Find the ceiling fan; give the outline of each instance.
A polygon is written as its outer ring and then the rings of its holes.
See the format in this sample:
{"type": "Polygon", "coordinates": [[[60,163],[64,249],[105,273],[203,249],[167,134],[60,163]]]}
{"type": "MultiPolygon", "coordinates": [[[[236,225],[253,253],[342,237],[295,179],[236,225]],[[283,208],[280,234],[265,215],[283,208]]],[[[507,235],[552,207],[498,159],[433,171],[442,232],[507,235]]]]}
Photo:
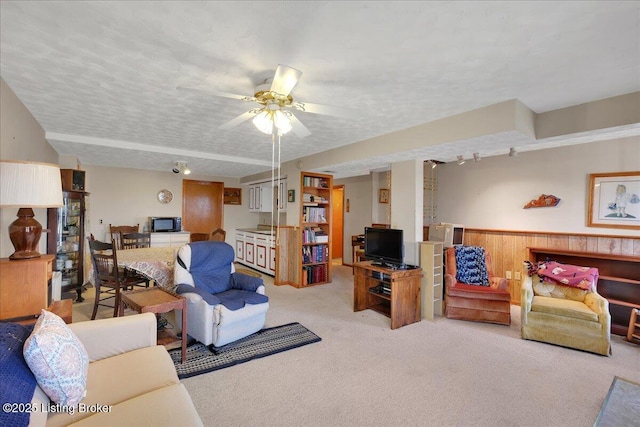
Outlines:
{"type": "Polygon", "coordinates": [[[273,78],[268,78],[262,83],[255,87],[254,96],[247,96],[199,88],[177,87],[178,90],[198,92],[206,92],[216,96],[240,100],[247,102],[255,102],[259,105],[223,124],[218,128],[226,130],[233,128],[252,118],[254,124],[260,130],[271,135],[274,125],[282,135],[291,130],[299,137],[304,137],[311,134],[310,130],[299,121],[292,111],[293,110],[316,114],[343,117],[354,117],[354,112],[349,109],[325,105],[294,101],[291,92],[297,84],[303,72],[285,65],[278,65],[273,78]]]}

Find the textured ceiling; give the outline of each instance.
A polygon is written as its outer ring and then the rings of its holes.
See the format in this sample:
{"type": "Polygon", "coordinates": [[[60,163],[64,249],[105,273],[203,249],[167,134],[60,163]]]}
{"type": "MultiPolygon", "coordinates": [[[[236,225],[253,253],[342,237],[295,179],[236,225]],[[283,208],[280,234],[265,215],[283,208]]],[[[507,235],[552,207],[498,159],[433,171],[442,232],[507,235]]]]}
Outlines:
{"type": "MultiPolygon", "coordinates": [[[[300,69],[304,73],[292,94],[295,100],[352,108],[358,115],[340,118],[304,113],[295,114],[313,134],[304,138],[286,134],[282,151],[284,162],[515,98],[538,113],[640,90],[640,2],[481,2],[283,2],[167,2],[35,2],[1,1],[0,6],[0,74],[43,127],[52,146],[62,155],[75,155],[84,164],[170,170],[176,160],[187,160],[194,173],[219,176],[242,177],[269,169],[271,153],[270,139],[247,122],[229,131],[217,128],[255,105],[237,100],[176,90],[177,86],[196,87],[251,96],[255,85],[272,76],[278,63],[300,69]]],[[[587,141],[579,138],[538,141],[508,132],[479,139],[437,145],[382,158],[369,158],[323,167],[344,176],[383,167],[388,163],[418,156],[450,161],[463,149],[477,148],[484,157],[505,153],[515,143],[534,149],[587,141]]]]}

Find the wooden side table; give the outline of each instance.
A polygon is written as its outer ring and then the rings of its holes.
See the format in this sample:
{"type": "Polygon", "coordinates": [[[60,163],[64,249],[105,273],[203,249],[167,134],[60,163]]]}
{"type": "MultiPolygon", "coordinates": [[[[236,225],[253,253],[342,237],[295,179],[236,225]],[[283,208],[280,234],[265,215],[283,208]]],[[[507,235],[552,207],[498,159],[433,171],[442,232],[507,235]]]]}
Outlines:
{"type": "MultiPolygon", "coordinates": [[[[121,297],[120,311],[119,315],[123,317],[125,307],[128,307],[140,313],[148,312],[158,314],[166,313],[173,310],[182,310],[182,335],[181,340],[182,346],[181,363],[186,362],[187,328],[187,308],[186,299],[174,293],[158,287],[133,291],[122,292],[121,297]]],[[[159,336],[158,343],[161,344],[164,339],[168,337],[170,342],[178,339],[178,337],[168,331],[163,331],[165,336],[159,336]]]]}

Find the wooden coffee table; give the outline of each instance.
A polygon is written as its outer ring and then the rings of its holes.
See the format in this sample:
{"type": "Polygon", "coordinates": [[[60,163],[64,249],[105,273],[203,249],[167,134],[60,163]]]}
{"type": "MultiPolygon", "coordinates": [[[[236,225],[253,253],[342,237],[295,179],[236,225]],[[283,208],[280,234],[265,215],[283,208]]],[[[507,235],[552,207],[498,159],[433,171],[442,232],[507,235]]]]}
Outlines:
{"type": "MultiPolygon", "coordinates": [[[[124,292],[121,293],[120,316],[123,316],[125,307],[128,307],[140,313],[148,312],[157,314],[166,313],[173,310],[182,310],[182,331],[181,342],[182,346],[181,363],[186,362],[187,332],[187,310],[186,299],[170,291],[158,287],[154,287],[140,290],[124,292]]],[[[174,334],[167,330],[159,331],[158,344],[163,345],[180,339],[174,334]]]]}

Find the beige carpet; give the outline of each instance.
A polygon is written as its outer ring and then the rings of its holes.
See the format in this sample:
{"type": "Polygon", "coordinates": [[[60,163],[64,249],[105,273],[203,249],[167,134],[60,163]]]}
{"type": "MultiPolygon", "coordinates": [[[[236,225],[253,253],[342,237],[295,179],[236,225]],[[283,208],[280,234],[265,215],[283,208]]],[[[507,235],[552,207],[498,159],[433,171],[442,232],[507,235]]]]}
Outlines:
{"type": "Polygon", "coordinates": [[[292,322],[300,322],[322,338],[321,342],[226,369],[183,380],[205,425],[210,426],[534,426],[593,426],[615,375],[640,383],[640,347],[613,336],[613,356],[607,357],[521,339],[519,331],[519,306],[512,306],[512,323],[511,327],[445,319],[427,320],[395,330],[390,330],[388,318],[370,310],[353,313],[353,278],[350,267],[334,266],[334,281],[330,284],[301,289],[274,285],[271,277],[263,275],[270,301],[266,328],[292,322]]]}

